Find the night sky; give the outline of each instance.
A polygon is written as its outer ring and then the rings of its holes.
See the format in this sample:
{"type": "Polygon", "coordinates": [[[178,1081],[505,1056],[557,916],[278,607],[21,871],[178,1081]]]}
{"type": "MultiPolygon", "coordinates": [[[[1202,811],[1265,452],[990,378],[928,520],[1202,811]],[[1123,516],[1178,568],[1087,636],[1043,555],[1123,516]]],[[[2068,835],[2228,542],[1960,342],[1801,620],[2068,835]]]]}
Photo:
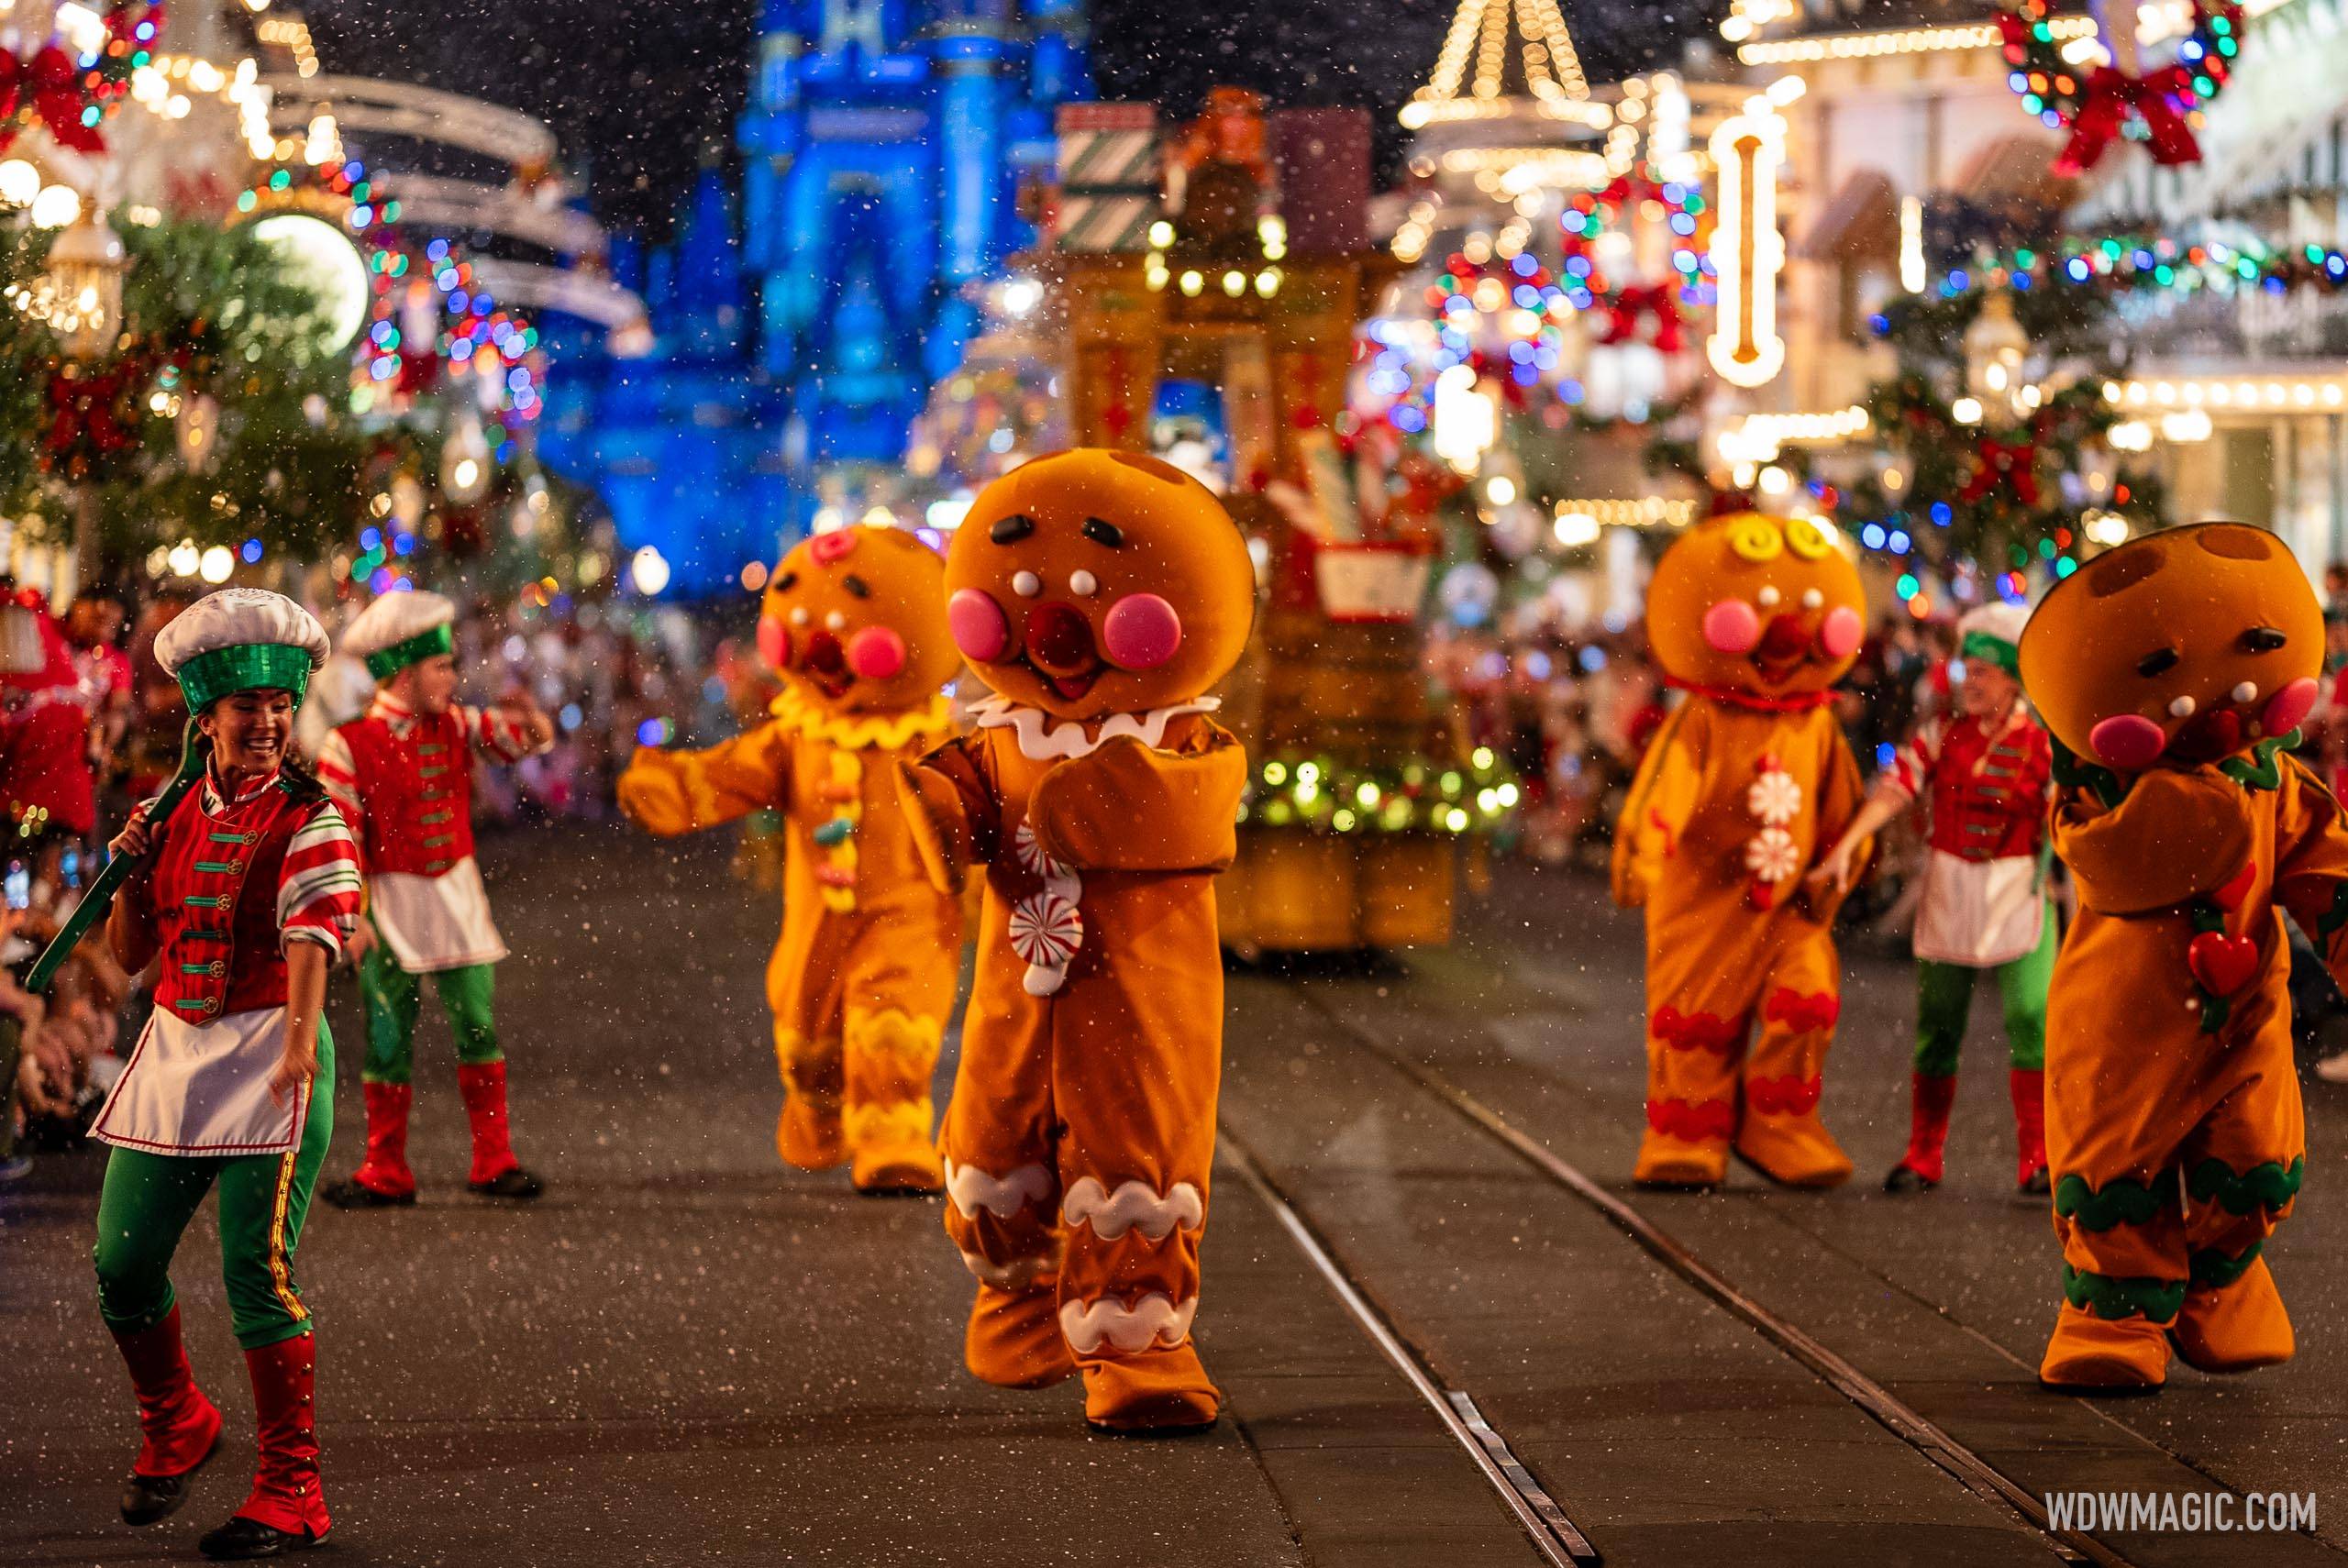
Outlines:
{"type": "MultiPolygon", "coordinates": [[[[726,154],[743,99],[760,3],[751,0],[312,0],[308,17],[327,71],[412,80],[520,107],[553,123],[571,163],[590,173],[597,211],[607,223],[661,237],[683,185],[703,156],[726,154]]],[[[1165,0],[1094,0],[1091,12],[1101,96],[1153,100],[1178,113],[1190,111],[1207,84],[1226,81],[1260,89],[1283,105],[1343,104],[1372,108],[1391,160],[1393,112],[1431,68],[1456,0],[1260,0],[1219,7],[1166,6],[1165,0]]],[[[1676,59],[1676,39],[1702,26],[1716,0],[1563,0],[1567,16],[1593,81],[1676,59]]]]}

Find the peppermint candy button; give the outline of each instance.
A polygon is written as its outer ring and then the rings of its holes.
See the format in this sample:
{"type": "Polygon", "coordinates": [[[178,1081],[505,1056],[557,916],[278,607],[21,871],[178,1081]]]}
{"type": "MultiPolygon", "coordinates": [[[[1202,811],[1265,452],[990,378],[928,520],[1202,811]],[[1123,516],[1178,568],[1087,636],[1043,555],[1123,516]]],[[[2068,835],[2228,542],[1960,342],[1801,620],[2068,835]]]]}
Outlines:
{"type": "Polygon", "coordinates": [[[1023,820],[1015,830],[1013,841],[1014,853],[1021,868],[1040,878],[1052,879],[1067,877],[1069,869],[1043,850],[1030,823],[1023,820]]]}
{"type": "Polygon", "coordinates": [[[1081,944],[1083,928],[1081,916],[1074,901],[1048,890],[1020,900],[1011,912],[1007,933],[1016,954],[1031,966],[1025,987],[1032,995],[1050,995],[1058,989],[1067,966],[1081,944]]]}

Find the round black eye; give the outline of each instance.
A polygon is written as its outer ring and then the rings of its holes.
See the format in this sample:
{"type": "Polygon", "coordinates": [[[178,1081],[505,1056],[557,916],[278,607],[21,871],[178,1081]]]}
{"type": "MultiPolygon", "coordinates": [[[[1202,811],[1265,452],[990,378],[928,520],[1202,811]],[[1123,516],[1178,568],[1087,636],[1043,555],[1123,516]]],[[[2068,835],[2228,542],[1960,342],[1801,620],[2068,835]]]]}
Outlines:
{"type": "Polygon", "coordinates": [[[2140,676],[2150,678],[2163,673],[2176,667],[2180,661],[2181,657],[2176,649],[2164,647],[2145,656],[2138,661],[2136,668],[2140,676]]]}
{"type": "Polygon", "coordinates": [[[852,574],[843,578],[843,587],[852,595],[860,599],[869,598],[871,591],[868,583],[860,577],[852,574]]]}
{"type": "Polygon", "coordinates": [[[1024,514],[1013,513],[998,520],[990,527],[989,536],[991,542],[1000,545],[1007,545],[1025,538],[1034,533],[1036,525],[1033,520],[1024,514]]]}
{"type": "Polygon", "coordinates": [[[2264,653],[2278,650],[2287,644],[2287,635],[2277,628],[2260,626],[2246,630],[2239,639],[2239,645],[2243,651],[2253,653],[2264,653]]]}

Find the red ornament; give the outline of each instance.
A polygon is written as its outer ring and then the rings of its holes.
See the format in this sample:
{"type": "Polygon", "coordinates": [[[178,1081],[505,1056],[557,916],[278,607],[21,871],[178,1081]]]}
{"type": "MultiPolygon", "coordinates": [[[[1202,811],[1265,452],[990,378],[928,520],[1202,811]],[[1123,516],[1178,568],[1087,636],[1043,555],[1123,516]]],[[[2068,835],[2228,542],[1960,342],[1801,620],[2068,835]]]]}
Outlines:
{"type": "Polygon", "coordinates": [[[1977,442],[1975,469],[1959,499],[1976,503],[2001,486],[2007,487],[2024,506],[2034,507],[2040,505],[2042,493],[2036,472],[2037,447],[2028,440],[2007,443],[1984,435],[1977,442]]]}
{"type": "Polygon", "coordinates": [[[2247,985],[2255,975],[2259,962],[2257,944],[2246,936],[2230,936],[2221,932],[2204,932],[2197,934],[2187,947],[2187,966],[2196,982],[2208,993],[2220,998],[2231,997],[2247,985]]]}

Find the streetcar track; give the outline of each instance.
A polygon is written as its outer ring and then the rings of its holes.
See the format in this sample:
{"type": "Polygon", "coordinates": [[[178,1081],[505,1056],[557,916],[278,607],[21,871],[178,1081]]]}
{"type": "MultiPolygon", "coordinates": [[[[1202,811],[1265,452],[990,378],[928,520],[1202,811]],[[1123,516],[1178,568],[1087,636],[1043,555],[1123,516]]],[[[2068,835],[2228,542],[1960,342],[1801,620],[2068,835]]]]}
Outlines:
{"type": "Polygon", "coordinates": [[[1219,1127],[1224,1154],[1379,1350],[1413,1388],[1484,1474],[1545,1560],[1556,1568],[1595,1568],[1602,1561],[1597,1550],[1516,1456],[1467,1391],[1445,1386],[1355,1280],[1295,1203],[1277,1186],[1257,1156],[1225,1123],[1219,1127]]]}
{"type": "Polygon", "coordinates": [[[1411,1060],[1336,1012],[1309,987],[1288,988],[1343,1034],[1553,1183],[1586,1204],[1696,1292],[1741,1321],[1984,1502],[2016,1519],[2066,1562],[2106,1568],[2138,1568],[2133,1562],[2085,1532],[2054,1527],[2040,1498],[1819,1340],[1758,1301],[1644,1215],[1438,1071],[1411,1060]]]}

